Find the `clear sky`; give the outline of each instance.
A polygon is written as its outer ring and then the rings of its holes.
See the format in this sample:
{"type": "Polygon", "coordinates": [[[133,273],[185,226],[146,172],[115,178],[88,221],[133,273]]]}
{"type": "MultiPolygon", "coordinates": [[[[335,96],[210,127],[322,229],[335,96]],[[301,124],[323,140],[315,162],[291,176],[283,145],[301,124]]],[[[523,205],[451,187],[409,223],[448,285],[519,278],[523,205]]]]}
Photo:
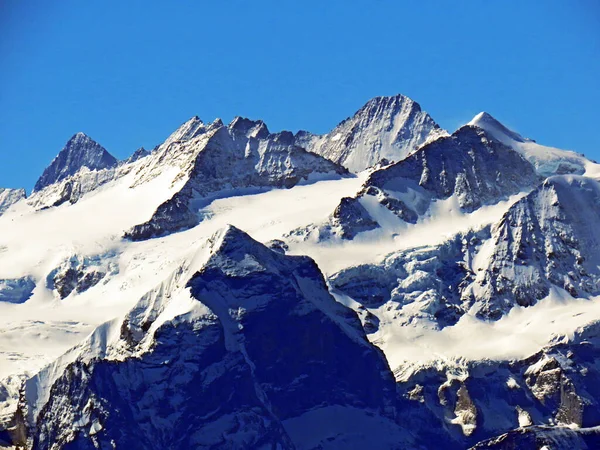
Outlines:
{"type": "Polygon", "coordinates": [[[421,1],[379,0],[274,0],[270,1],[132,0],[0,0],[0,187],[30,187],[75,131],[84,131],[119,158],[125,158],[139,146],[151,148],[166,138],[177,126],[195,114],[207,122],[219,117],[227,122],[237,115],[263,119],[272,131],[305,129],[319,133],[326,132],[372,97],[402,93],[419,102],[442,127],[452,130],[484,109],[509,126],[543,144],[575,150],[600,160],[600,3],[596,0],[436,0],[421,1]]]}

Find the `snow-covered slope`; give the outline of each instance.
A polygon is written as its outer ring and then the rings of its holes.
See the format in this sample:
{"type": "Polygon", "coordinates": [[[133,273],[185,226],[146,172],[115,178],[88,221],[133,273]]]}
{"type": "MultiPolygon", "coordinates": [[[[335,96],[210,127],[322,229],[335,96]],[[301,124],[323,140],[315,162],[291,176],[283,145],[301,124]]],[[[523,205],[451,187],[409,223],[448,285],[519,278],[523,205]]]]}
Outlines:
{"type": "Polygon", "coordinates": [[[14,204],[23,199],[26,198],[26,193],[24,189],[18,189],[0,188],[0,215],[4,213],[7,210],[14,204]]]}
{"type": "Polygon", "coordinates": [[[391,305],[395,305],[394,326],[402,326],[420,319],[442,327],[455,324],[464,313],[497,320],[517,305],[530,306],[549,295],[553,287],[564,289],[574,297],[585,297],[600,294],[600,226],[600,184],[593,179],[572,175],[551,177],[528,195],[513,204],[499,221],[476,232],[461,233],[440,244],[413,248],[392,253],[379,263],[352,267],[332,276],[331,281],[334,287],[373,311],[375,315],[383,314],[391,305]]]}
{"type": "Polygon", "coordinates": [[[84,166],[91,170],[96,170],[110,168],[117,165],[118,161],[99,144],[83,133],[79,132],[72,137],[48,167],[46,168],[41,176],[35,184],[34,191],[38,191],[69,176],[74,174],[84,166]]]}
{"type": "Polygon", "coordinates": [[[242,227],[265,243],[305,223],[322,220],[342,197],[356,191],[362,181],[357,178],[344,178],[253,194],[215,200],[200,211],[205,218],[200,225],[188,231],[149,241],[132,243],[121,239],[123,232],[151,216],[157,205],[182,187],[183,180],[177,180],[178,169],[165,165],[162,173],[132,188],[137,178],[147,172],[136,170],[85,195],[75,204],[68,203],[38,211],[26,202],[19,202],[17,210],[0,217],[0,287],[4,296],[0,302],[0,375],[5,390],[0,397],[0,424],[13,415],[22,375],[29,376],[79,342],[97,326],[122,314],[160,279],[164,279],[178,267],[197,243],[229,223],[242,227]],[[81,292],[76,288],[61,301],[55,281],[57,276],[62,280],[70,267],[75,270],[75,288],[87,274],[105,274],[96,284],[81,292]]]}
{"type": "Polygon", "coordinates": [[[487,131],[492,136],[507,145],[518,151],[529,161],[535,166],[539,174],[546,177],[557,174],[584,174],[591,161],[586,158],[582,155],[574,152],[541,145],[530,139],[525,138],[506,127],[486,112],[481,112],[472,119],[468,125],[475,126],[487,131]]]}
{"type": "Polygon", "coordinates": [[[342,122],[326,135],[318,136],[302,131],[296,134],[295,140],[298,145],[342,165],[355,173],[375,165],[381,160],[399,161],[424,144],[446,134],[419,105],[411,99],[400,94],[390,97],[377,97],[369,101],[351,117],[342,122]]]}

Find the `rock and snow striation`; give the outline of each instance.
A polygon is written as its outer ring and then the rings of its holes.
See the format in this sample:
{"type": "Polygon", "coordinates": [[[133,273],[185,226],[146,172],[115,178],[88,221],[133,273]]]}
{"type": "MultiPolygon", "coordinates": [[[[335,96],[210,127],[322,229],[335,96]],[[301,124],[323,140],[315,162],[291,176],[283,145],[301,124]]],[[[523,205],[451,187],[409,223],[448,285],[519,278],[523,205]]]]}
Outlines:
{"type": "Polygon", "coordinates": [[[86,167],[91,170],[98,170],[111,168],[117,166],[118,162],[107,150],[88,136],[80,131],[71,138],[48,167],[46,168],[41,176],[35,184],[34,191],[39,191],[48,186],[64,179],[78,172],[82,167],[86,167]]]}
{"type": "Polygon", "coordinates": [[[447,134],[426,112],[422,111],[420,105],[408,97],[400,95],[374,98],[368,102],[351,117],[342,122],[326,135],[320,136],[304,131],[298,132],[295,136],[295,140],[298,145],[346,167],[353,172],[359,172],[375,165],[383,159],[391,161],[400,161],[424,144],[447,134]]]}
{"type": "Polygon", "coordinates": [[[298,184],[325,178],[337,178],[348,175],[346,169],[318,155],[308,152],[294,143],[294,138],[291,132],[270,133],[263,122],[237,117],[226,127],[219,119],[206,127],[198,118],[193,118],[185,124],[156,151],[156,155],[149,162],[150,176],[166,161],[177,160],[182,169],[178,177],[186,180],[183,187],[170,199],[159,206],[150,220],[134,227],[124,235],[132,240],[142,240],[193,227],[202,219],[197,215],[200,208],[216,198],[269,188],[290,188],[298,184]]]}

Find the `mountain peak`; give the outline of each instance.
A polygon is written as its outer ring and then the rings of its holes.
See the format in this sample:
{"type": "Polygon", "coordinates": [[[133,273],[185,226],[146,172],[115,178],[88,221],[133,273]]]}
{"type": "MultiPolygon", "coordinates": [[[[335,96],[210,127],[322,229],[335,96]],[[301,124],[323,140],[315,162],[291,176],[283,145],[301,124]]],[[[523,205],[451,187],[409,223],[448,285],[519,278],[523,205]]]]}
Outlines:
{"type": "Polygon", "coordinates": [[[79,132],[72,136],[50,165],[44,171],[42,175],[35,184],[34,191],[38,191],[49,185],[57,182],[74,174],[83,167],[87,167],[91,170],[99,170],[113,167],[118,164],[117,159],[113,156],[103,147],[83,132],[79,132]]]}
{"type": "Polygon", "coordinates": [[[333,161],[342,165],[353,172],[359,172],[375,165],[381,160],[399,161],[426,143],[446,134],[426,112],[422,111],[420,105],[408,97],[401,94],[392,96],[379,96],[368,101],[352,116],[344,120],[326,136],[318,138],[301,135],[297,140],[298,144],[333,161]]]}
{"type": "Polygon", "coordinates": [[[146,150],[143,146],[137,149],[136,149],[134,153],[125,161],[127,163],[131,163],[136,161],[146,156],[148,156],[151,152],[147,150],[146,150]]]}
{"type": "Polygon", "coordinates": [[[492,136],[504,142],[506,137],[518,142],[524,142],[527,140],[519,134],[511,130],[504,125],[490,114],[486,112],[479,112],[466,126],[475,126],[489,132],[492,136]]]}
{"type": "Polygon", "coordinates": [[[265,123],[261,120],[253,120],[239,116],[236,116],[228,126],[230,130],[242,133],[248,137],[265,138],[270,134],[268,129],[265,123]]]}
{"type": "Polygon", "coordinates": [[[378,96],[373,98],[366,103],[365,106],[374,104],[391,105],[398,102],[412,104],[416,105],[420,109],[420,105],[409,97],[402,94],[397,94],[390,96],[378,96]]]}

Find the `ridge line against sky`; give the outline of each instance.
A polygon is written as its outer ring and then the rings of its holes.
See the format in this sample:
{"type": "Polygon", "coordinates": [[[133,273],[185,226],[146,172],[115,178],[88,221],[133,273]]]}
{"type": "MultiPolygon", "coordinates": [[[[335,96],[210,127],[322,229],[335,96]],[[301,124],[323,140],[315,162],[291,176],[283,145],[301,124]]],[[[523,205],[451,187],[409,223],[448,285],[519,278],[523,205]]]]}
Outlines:
{"type": "Polygon", "coordinates": [[[433,0],[420,5],[406,1],[307,1],[302,3],[263,1],[194,2],[130,1],[85,2],[66,0],[60,2],[5,0],[0,6],[0,144],[0,187],[30,187],[73,134],[82,130],[121,160],[141,146],[152,149],[188,118],[197,115],[206,122],[220,116],[226,123],[236,115],[264,120],[271,131],[304,129],[324,134],[374,96],[404,94],[418,102],[442,127],[452,131],[485,110],[510,128],[545,145],[574,150],[594,159],[600,159],[600,112],[600,3],[593,0],[549,1],[494,2],[433,0]]]}

